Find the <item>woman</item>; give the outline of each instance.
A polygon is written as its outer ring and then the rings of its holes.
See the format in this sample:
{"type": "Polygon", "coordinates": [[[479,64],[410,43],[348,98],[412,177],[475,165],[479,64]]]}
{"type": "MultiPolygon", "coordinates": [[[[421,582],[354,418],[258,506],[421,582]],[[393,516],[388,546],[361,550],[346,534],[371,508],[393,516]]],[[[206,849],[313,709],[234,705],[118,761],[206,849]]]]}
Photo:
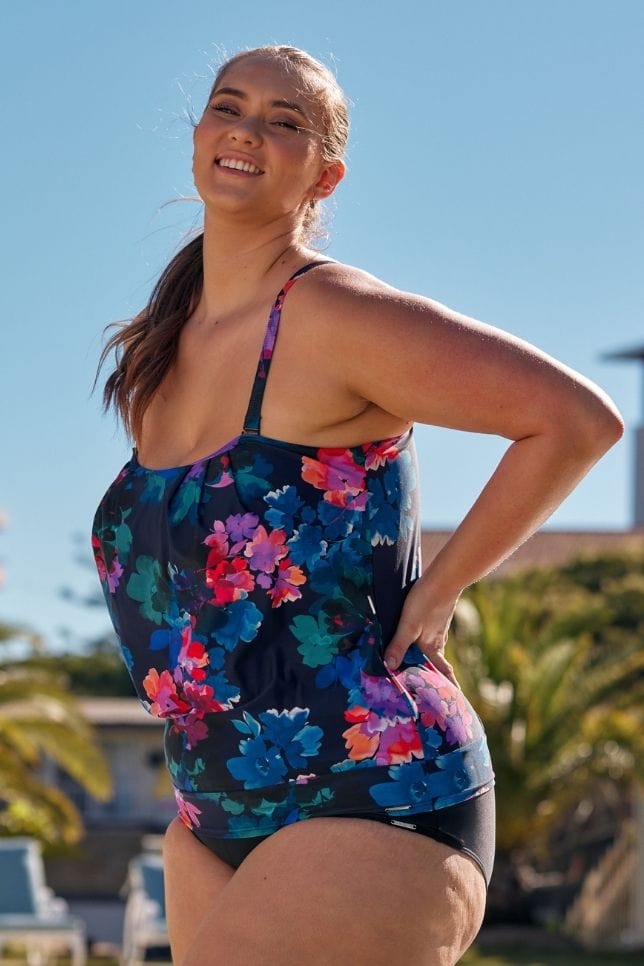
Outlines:
{"type": "Polygon", "coordinates": [[[398,291],[361,270],[321,257],[308,246],[319,206],[342,180],[348,124],[345,98],[327,68],[294,47],[266,47],[238,54],[222,66],[194,135],[194,180],[205,207],[204,231],[171,261],[142,313],[107,342],[121,354],[105,388],[105,405],[115,404],[137,446],[97,509],[92,538],[106,600],[138,693],[149,711],[166,719],[166,757],[181,814],[166,831],[165,859],[169,930],[176,964],[455,964],[480,929],[494,853],[494,776],[480,720],[458,686],[444,650],[456,603],[463,589],[488,573],[534,532],[624,431],[616,406],[596,385],[534,347],[504,332],[422,297],[398,291]],[[417,475],[412,426],[416,421],[506,437],[513,441],[487,485],[446,546],[420,575],[417,475]]]}

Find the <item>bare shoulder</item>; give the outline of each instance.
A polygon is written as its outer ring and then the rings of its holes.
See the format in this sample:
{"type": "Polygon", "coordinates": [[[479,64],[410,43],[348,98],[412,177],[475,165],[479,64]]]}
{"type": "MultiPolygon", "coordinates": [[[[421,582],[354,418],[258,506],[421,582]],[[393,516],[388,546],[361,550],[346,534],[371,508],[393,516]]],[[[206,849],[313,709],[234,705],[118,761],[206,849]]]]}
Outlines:
{"type": "Polygon", "coordinates": [[[319,351],[333,352],[333,361],[343,381],[351,391],[393,414],[407,420],[517,439],[557,427],[585,434],[616,432],[620,418],[614,403],[596,384],[538,347],[493,324],[465,314],[430,297],[401,290],[356,267],[340,263],[330,263],[306,274],[291,296],[308,313],[319,351]]]}
{"type": "Polygon", "coordinates": [[[453,335],[467,328],[492,338],[505,338],[519,345],[522,340],[487,323],[467,316],[431,297],[401,290],[361,268],[338,262],[330,262],[305,275],[297,288],[299,294],[289,296],[325,322],[325,326],[335,335],[343,332],[347,339],[377,334],[381,343],[390,338],[398,339],[403,335],[415,335],[420,338],[438,334],[440,330],[451,330],[453,335]]]}

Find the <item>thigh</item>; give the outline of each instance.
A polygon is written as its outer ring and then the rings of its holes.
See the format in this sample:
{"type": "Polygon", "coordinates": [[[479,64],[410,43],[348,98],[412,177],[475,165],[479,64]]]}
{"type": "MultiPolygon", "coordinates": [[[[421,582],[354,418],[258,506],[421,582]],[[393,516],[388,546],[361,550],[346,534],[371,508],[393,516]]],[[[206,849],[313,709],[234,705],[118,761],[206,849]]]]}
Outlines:
{"type": "Polygon", "coordinates": [[[234,870],[210,851],[206,846],[199,842],[179,818],[174,818],[165,833],[163,848],[164,877],[166,904],[166,915],[173,958],[173,962],[180,963],[192,942],[199,925],[210,910],[212,903],[226,886],[233,875],[234,870]]]}
{"type": "Polygon", "coordinates": [[[452,966],[476,936],[482,922],[486,895],[484,875],[472,858],[441,842],[381,823],[357,818],[316,818],[297,822],[277,831],[254,849],[213,901],[181,966],[204,966],[224,962],[229,966],[281,966],[285,963],[300,963],[306,966],[355,966],[356,961],[374,966],[413,962],[419,966],[452,966]]]}

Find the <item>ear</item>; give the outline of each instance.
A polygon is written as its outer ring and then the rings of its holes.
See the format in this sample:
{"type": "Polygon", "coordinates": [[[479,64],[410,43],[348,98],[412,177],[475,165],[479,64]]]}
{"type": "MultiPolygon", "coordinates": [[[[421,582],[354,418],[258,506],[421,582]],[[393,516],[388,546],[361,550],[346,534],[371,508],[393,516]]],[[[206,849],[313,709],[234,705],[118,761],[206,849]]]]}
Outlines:
{"type": "Polygon", "coordinates": [[[346,166],[341,160],[331,162],[323,168],[318,180],[312,188],[311,200],[323,200],[331,195],[346,173],[346,166]]]}

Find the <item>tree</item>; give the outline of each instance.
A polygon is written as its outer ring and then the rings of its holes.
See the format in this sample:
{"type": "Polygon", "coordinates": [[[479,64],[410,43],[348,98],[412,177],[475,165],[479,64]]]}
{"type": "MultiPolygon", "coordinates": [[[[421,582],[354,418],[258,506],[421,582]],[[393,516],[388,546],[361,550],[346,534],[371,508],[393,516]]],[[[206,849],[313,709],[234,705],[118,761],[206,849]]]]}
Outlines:
{"type": "MultiPolygon", "coordinates": [[[[51,759],[92,795],[100,800],[108,800],[112,793],[111,779],[106,761],[96,742],[92,729],[79,711],[73,698],[67,693],[64,677],[26,665],[0,665],[0,834],[25,834],[34,836],[48,844],[72,844],[80,839],[83,829],[81,818],[73,803],[58,788],[47,786],[40,773],[45,758],[51,759]]],[[[16,629],[0,624],[0,641],[13,639],[16,629]]]]}
{"type": "Polygon", "coordinates": [[[457,604],[448,651],[457,677],[484,722],[495,769],[497,789],[497,842],[501,852],[523,848],[537,855],[546,850],[549,835],[574,803],[591,794],[598,782],[607,781],[627,792],[635,781],[644,781],[644,654],[641,643],[644,626],[644,555],[613,555],[597,558],[581,557],[563,569],[534,570],[505,578],[488,578],[467,589],[457,604]]]}

